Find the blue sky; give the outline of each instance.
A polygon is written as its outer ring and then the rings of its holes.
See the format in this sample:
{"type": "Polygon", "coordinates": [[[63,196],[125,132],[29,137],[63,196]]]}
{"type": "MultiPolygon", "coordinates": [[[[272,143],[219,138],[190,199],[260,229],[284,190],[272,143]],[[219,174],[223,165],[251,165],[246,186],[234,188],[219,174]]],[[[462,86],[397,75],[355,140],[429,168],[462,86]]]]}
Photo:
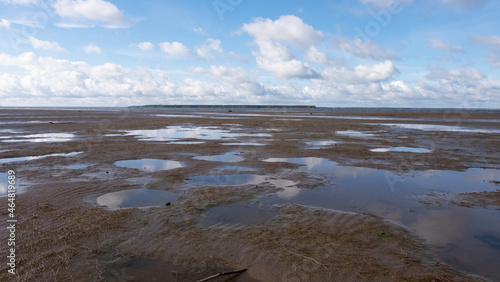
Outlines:
{"type": "Polygon", "coordinates": [[[123,106],[147,104],[302,104],[322,106],[413,107],[467,107],[500,108],[500,5],[494,0],[412,0],[289,1],[227,0],[161,1],[50,0],[0,0],[0,106],[123,106]]]}

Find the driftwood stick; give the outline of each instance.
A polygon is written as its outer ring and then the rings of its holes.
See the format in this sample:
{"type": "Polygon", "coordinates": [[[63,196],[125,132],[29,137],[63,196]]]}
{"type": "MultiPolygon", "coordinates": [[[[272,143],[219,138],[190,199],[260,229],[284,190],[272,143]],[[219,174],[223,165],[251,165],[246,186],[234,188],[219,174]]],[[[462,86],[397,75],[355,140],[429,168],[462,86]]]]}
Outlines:
{"type": "Polygon", "coordinates": [[[245,272],[248,269],[241,269],[241,270],[226,272],[216,274],[200,280],[199,280],[195,282],[203,282],[211,280],[218,277],[227,275],[238,274],[245,272]]]}

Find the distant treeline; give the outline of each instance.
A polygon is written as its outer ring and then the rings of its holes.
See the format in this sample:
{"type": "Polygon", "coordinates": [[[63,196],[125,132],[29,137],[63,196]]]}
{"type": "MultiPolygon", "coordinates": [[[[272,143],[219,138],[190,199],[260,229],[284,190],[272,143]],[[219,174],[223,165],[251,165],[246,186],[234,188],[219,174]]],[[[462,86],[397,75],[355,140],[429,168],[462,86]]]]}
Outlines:
{"type": "Polygon", "coordinates": [[[277,108],[282,109],[282,108],[305,109],[316,109],[316,106],[308,105],[144,105],[142,106],[130,106],[129,108],[133,109],[146,108],[226,108],[231,109],[235,108],[236,109],[240,108],[251,109],[268,109],[277,108]]]}

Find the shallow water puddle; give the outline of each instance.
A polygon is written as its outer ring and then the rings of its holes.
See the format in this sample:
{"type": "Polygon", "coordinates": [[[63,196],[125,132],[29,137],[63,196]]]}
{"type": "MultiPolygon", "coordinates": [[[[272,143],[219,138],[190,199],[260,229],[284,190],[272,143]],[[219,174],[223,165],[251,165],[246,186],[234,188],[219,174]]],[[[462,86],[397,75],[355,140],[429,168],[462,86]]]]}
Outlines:
{"type": "Polygon", "coordinates": [[[403,152],[422,153],[429,153],[433,151],[428,149],[423,148],[405,147],[390,147],[388,148],[378,148],[370,149],[371,152],[403,152]]]}
{"type": "Polygon", "coordinates": [[[288,162],[301,165],[297,170],[320,175],[333,181],[333,185],[320,186],[314,189],[297,189],[286,198],[275,194],[262,197],[260,203],[269,205],[290,203],[316,207],[372,214],[407,225],[436,250],[444,261],[451,264],[476,273],[484,273],[492,277],[500,278],[500,270],[494,264],[500,260],[500,250],[494,247],[496,241],[490,238],[500,238],[500,218],[496,209],[469,208],[439,203],[424,204],[418,201],[418,196],[433,193],[451,193],[456,194],[465,192],[496,191],[499,187],[490,181],[500,181],[500,170],[490,169],[469,169],[462,172],[433,170],[412,172],[401,176],[389,171],[367,168],[340,166],[335,162],[320,158],[274,158],[263,160],[269,162],[288,162]]]}
{"type": "Polygon", "coordinates": [[[342,143],[343,142],[331,140],[317,140],[315,141],[307,141],[306,143],[309,147],[306,148],[308,149],[320,149],[328,147],[342,143]]]}
{"type": "Polygon", "coordinates": [[[232,175],[219,175],[197,176],[190,177],[184,182],[188,183],[209,186],[230,186],[251,185],[249,184],[255,185],[266,182],[268,178],[266,176],[249,174],[234,174],[232,175]]]}
{"type": "Polygon", "coordinates": [[[243,225],[257,225],[264,224],[273,218],[278,215],[278,211],[271,209],[268,207],[263,207],[256,204],[244,203],[238,203],[236,204],[232,204],[215,207],[208,212],[200,224],[201,227],[210,228],[236,228],[243,225]]]}
{"type": "Polygon", "coordinates": [[[75,164],[73,165],[69,165],[65,166],[66,169],[77,170],[85,168],[89,166],[90,165],[82,164],[75,164]]]}
{"type": "Polygon", "coordinates": [[[71,133],[45,133],[43,134],[18,135],[14,137],[10,136],[9,139],[2,140],[0,141],[5,142],[63,142],[70,141],[74,139],[75,135],[71,133]],[[10,139],[11,138],[16,138],[14,139],[10,139]]]}
{"type": "Polygon", "coordinates": [[[220,172],[221,171],[229,171],[233,170],[238,171],[256,171],[254,170],[256,169],[242,166],[224,166],[222,167],[216,168],[215,170],[220,172]]]}
{"type": "Polygon", "coordinates": [[[268,145],[264,143],[248,142],[242,142],[238,143],[221,143],[221,145],[236,146],[264,146],[268,145]]]}
{"type": "Polygon", "coordinates": [[[7,195],[8,193],[8,173],[0,173],[0,197],[3,197],[7,195]]]}
{"type": "Polygon", "coordinates": [[[201,141],[171,141],[173,142],[169,142],[168,144],[172,144],[185,145],[192,145],[201,144],[205,144],[205,142],[201,141]]]}
{"type": "MultiPolygon", "coordinates": [[[[9,185],[8,180],[9,182],[8,176],[9,176],[7,172],[3,173],[4,172],[0,172],[0,197],[4,197],[8,195],[8,187],[9,185]]],[[[23,184],[23,179],[22,175],[16,174],[15,183],[15,185],[14,183],[16,189],[14,191],[16,195],[19,194],[23,193],[25,190],[25,185],[21,185],[23,184]]]]}
{"type": "Polygon", "coordinates": [[[21,133],[23,132],[19,130],[9,129],[0,129],[0,133],[13,133],[18,134],[16,133],[21,133]]]}
{"type": "Polygon", "coordinates": [[[233,174],[229,175],[216,175],[194,176],[189,178],[184,182],[188,183],[201,185],[208,186],[231,186],[252,185],[256,185],[265,183],[269,183],[273,185],[278,188],[282,188],[283,190],[277,193],[278,196],[287,198],[287,195],[291,193],[292,190],[296,189],[296,183],[290,180],[285,179],[281,179],[271,178],[267,176],[263,175],[247,174],[233,174]]]}
{"type": "Polygon", "coordinates": [[[271,134],[263,133],[246,133],[234,132],[214,127],[196,127],[174,126],[170,126],[164,129],[146,130],[135,130],[127,131],[126,135],[131,135],[138,136],[139,140],[146,141],[179,141],[179,139],[194,139],[209,140],[232,139],[240,137],[271,137],[271,134]]]}
{"type": "Polygon", "coordinates": [[[53,156],[61,156],[65,157],[74,156],[82,153],[84,152],[73,152],[71,153],[58,153],[45,155],[35,156],[22,157],[8,158],[0,159],[0,164],[15,162],[26,161],[40,159],[53,156]]]}
{"type": "Polygon", "coordinates": [[[360,138],[374,137],[375,135],[376,134],[366,132],[351,130],[347,130],[343,131],[338,131],[334,132],[338,135],[347,136],[349,137],[360,138]]]}
{"type": "Polygon", "coordinates": [[[113,164],[122,167],[139,169],[144,171],[153,172],[163,170],[170,170],[183,167],[185,166],[181,162],[169,160],[151,159],[139,159],[137,160],[128,160],[118,161],[113,164]]]}
{"type": "Polygon", "coordinates": [[[500,130],[494,129],[473,128],[469,127],[457,126],[444,125],[424,124],[379,124],[381,125],[391,127],[395,127],[407,129],[413,129],[427,131],[439,131],[458,132],[481,133],[485,133],[489,134],[494,133],[500,133],[500,130]]]}
{"type": "Polygon", "coordinates": [[[161,190],[157,190],[147,189],[142,188],[138,189],[123,190],[121,191],[108,193],[98,197],[97,200],[97,205],[104,206],[110,209],[131,208],[142,208],[158,206],[165,205],[169,203],[175,203],[177,200],[177,194],[170,192],[161,190]]]}
{"type": "Polygon", "coordinates": [[[243,156],[239,156],[237,152],[229,152],[221,155],[205,156],[199,156],[193,157],[193,159],[200,160],[210,161],[221,162],[240,162],[244,160],[243,156]]]}

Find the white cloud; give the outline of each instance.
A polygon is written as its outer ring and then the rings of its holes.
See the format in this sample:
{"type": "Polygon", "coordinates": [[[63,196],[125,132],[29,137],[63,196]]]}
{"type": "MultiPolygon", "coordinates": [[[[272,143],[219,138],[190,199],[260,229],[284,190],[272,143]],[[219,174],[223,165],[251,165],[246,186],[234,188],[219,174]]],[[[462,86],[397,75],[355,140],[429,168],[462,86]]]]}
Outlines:
{"type": "Polygon", "coordinates": [[[138,44],[139,49],[144,50],[142,51],[147,51],[155,49],[154,48],[154,47],[153,43],[149,42],[142,42],[138,44]]]}
{"type": "Polygon", "coordinates": [[[201,58],[207,60],[212,58],[211,52],[214,51],[219,53],[222,54],[223,52],[222,48],[220,46],[222,41],[210,38],[209,38],[206,43],[196,50],[196,54],[201,58]]]}
{"type": "Polygon", "coordinates": [[[357,57],[362,58],[381,59],[385,60],[390,59],[394,59],[395,55],[391,52],[386,51],[380,48],[379,46],[372,42],[366,42],[359,39],[350,40],[346,38],[340,37],[335,37],[335,42],[339,49],[352,54],[357,57]]]}
{"type": "Polygon", "coordinates": [[[109,63],[105,63],[105,64],[94,67],[90,69],[90,73],[92,77],[94,77],[97,81],[104,82],[108,82],[110,81],[119,83],[123,83],[126,75],[130,72],[130,70],[120,65],[109,63]]]}
{"type": "Polygon", "coordinates": [[[262,68],[274,74],[276,77],[284,79],[297,78],[305,79],[316,78],[322,77],[312,68],[308,64],[294,59],[285,61],[275,60],[270,60],[266,58],[261,57],[257,57],[257,64],[262,68]]]}
{"type": "Polygon", "coordinates": [[[259,67],[268,71],[277,77],[282,79],[299,78],[303,79],[314,78],[318,78],[321,76],[311,67],[305,63],[295,59],[295,55],[283,44],[289,44],[298,48],[305,49],[321,40],[324,36],[322,32],[314,30],[314,28],[306,24],[299,18],[295,16],[282,16],[277,20],[273,21],[269,19],[256,18],[253,23],[244,24],[241,30],[246,32],[254,37],[254,42],[258,47],[258,52],[254,52],[253,54],[259,67]]]}
{"type": "Polygon", "coordinates": [[[70,23],[55,23],[54,25],[58,27],[65,28],[93,28],[97,26],[94,24],[88,24],[70,23]]]}
{"type": "Polygon", "coordinates": [[[0,28],[3,28],[1,27],[8,29],[10,28],[10,21],[9,21],[5,19],[0,19],[0,28]]]}
{"type": "Polygon", "coordinates": [[[393,77],[394,74],[398,73],[398,69],[388,60],[377,64],[369,65],[359,65],[352,67],[338,63],[326,68],[321,74],[325,81],[341,85],[348,84],[354,85],[359,84],[370,84],[383,82],[393,77]]]}
{"type": "Polygon", "coordinates": [[[365,81],[370,82],[378,82],[386,80],[393,76],[397,71],[392,62],[387,60],[387,61],[377,64],[371,66],[359,65],[355,67],[355,72],[359,78],[365,81]]]}
{"type": "Polygon", "coordinates": [[[113,4],[107,1],[101,0],[57,0],[54,6],[56,12],[60,17],[71,18],[77,20],[85,20],[96,21],[106,23],[102,26],[109,28],[122,28],[130,26],[130,20],[124,15],[123,11],[121,11],[113,4]]]}
{"type": "Polygon", "coordinates": [[[2,105],[11,106],[56,106],[124,106],[146,104],[162,104],[166,101],[173,104],[217,104],[221,103],[264,104],[274,103],[278,104],[297,103],[331,106],[339,105],[354,106],[373,106],[382,104],[388,106],[445,106],[451,104],[459,106],[486,106],[491,107],[500,105],[500,80],[489,80],[479,71],[472,69],[450,69],[434,68],[429,71],[430,84],[418,80],[413,87],[401,81],[376,81],[389,76],[392,63],[385,62],[369,66],[359,67],[335,66],[329,67],[321,74],[326,78],[310,80],[307,86],[295,81],[288,81],[274,85],[266,85],[258,81],[258,72],[248,72],[239,67],[226,66],[196,67],[191,69],[193,76],[202,76],[210,81],[196,79],[188,76],[183,81],[173,82],[165,76],[166,71],[141,67],[130,69],[118,64],[108,63],[97,65],[91,65],[85,62],[56,59],[49,57],[37,57],[32,51],[15,56],[0,53],[0,66],[16,67],[20,70],[16,74],[0,72],[0,94],[2,105]]]}
{"type": "Polygon", "coordinates": [[[196,33],[203,34],[204,33],[202,28],[200,27],[198,28],[193,28],[193,31],[196,33]]]}
{"type": "Polygon", "coordinates": [[[181,43],[177,42],[173,41],[175,42],[165,42],[159,43],[160,49],[164,52],[168,54],[179,56],[188,56],[192,55],[191,51],[184,45],[181,43]]]}
{"type": "Polygon", "coordinates": [[[37,39],[33,37],[29,37],[28,41],[34,49],[40,49],[50,51],[62,52],[67,50],[61,47],[57,42],[49,41],[44,41],[37,39]]]}
{"type": "Polygon", "coordinates": [[[318,64],[327,65],[332,65],[336,63],[334,60],[327,58],[326,54],[320,51],[315,47],[314,46],[310,46],[310,47],[307,52],[307,54],[303,58],[307,60],[318,64]]]}
{"type": "Polygon", "coordinates": [[[101,48],[93,43],[91,43],[88,45],[83,47],[84,52],[87,54],[101,54],[102,52],[101,48]]]}
{"type": "Polygon", "coordinates": [[[365,5],[369,3],[380,9],[386,9],[392,7],[398,7],[396,6],[402,3],[410,3],[413,1],[411,0],[360,0],[361,3],[365,4],[365,5]]]}
{"type": "Polygon", "coordinates": [[[463,87],[470,87],[475,86],[477,82],[485,79],[485,75],[478,70],[474,69],[467,69],[463,68],[459,69],[446,69],[439,67],[434,67],[430,69],[430,73],[424,77],[429,80],[436,81],[443,85],[449,85],[451,84],[463,87]]]}
{"type": "Polygon", "coordinates": [[[213,81],[220,82],[226,91],[230,91],[235,95],[241,97],[258,95],[259,96],[264,94],[265,90],[262,84],[256,81],[257,77],[257,73],[248,73],[240,67],[216,66],[212,66],[208,69],[197,67],[191,69],[192,73],[203,75],[213,81]]]}
{"type": "Polygon", "coordinates": [[[443,41],[436,39],[430,39],[429,42],[430,47],[434,49],[438,49],[453,52],[462,53],[464,52],[461,46],[459,45],[451,45],[443,42],[443,41]]]}
{"type": "Polygon", "coordinates": [[[257,44],[262,41],[284,41],[292,45],[306,48],[310,45],[314,44],[321,40],[324,36],[322,32],[316,30],[311,26],[306,24],[298,17],[291,15],[280,16],[278,20],[273,21],[269,19],[256,18],[253,23],[245,24],[243,25],[242,30],[253,36],[257,44]]]}

